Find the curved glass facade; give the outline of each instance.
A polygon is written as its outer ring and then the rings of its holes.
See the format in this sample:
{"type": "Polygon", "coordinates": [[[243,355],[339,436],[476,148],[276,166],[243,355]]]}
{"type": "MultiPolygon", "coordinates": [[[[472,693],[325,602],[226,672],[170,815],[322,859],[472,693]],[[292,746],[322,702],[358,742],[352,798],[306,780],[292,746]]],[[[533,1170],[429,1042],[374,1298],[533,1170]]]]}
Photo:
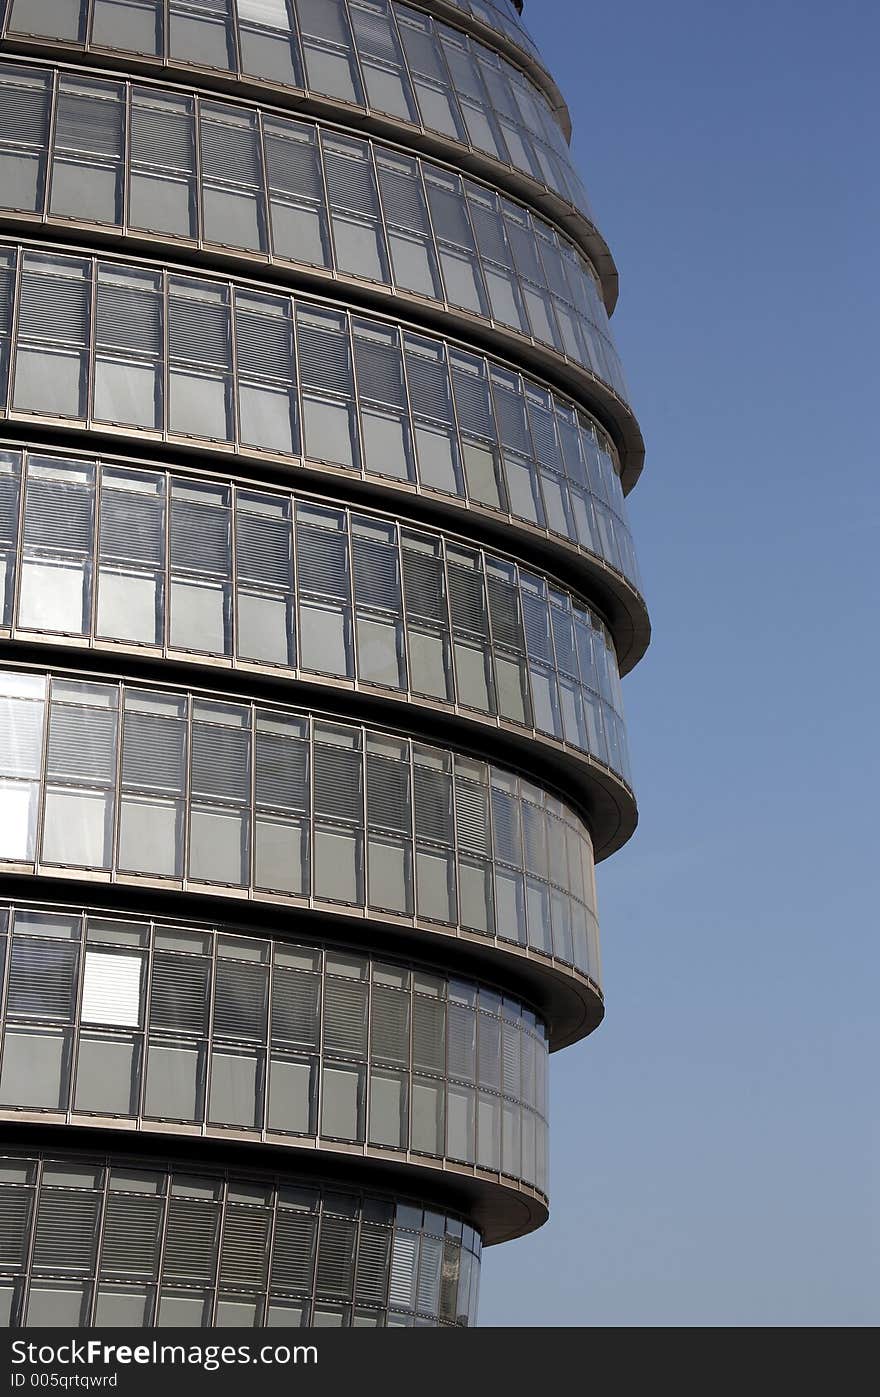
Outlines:
{"type": "Polygon", "coordinates": [[[46,419],[184,445],[234,446],[238,454],[322,466],[377,482],[415,487],[436,497],[514,518],[559,537],[610,565],[638,591],[639,579],[614,448],[603,429],[574,404],[500,362],[403,326],[213,278],[184,276],[145,267],[29,251],[20,254],[0,248],[0,412],[11,420],[46,419]]]}
{"type": "Polygon", "coordinates": [[[557,120],[546,97],[524,72],[477,40],[420,10],[379,0],[296,0],[297,14],[282,0],[215,0],[194,4],[172,2],[164,24],[164,0],[95,0],[92,17],[87,17],[88,0],[14,0],[4,32],[11,40],[20,34],[84,47],[87,54],[110,50],[178,68],[207,68],[258,83],[282,96],[296,94],[340,106],[340,114],[359,109],[384,122],[391,120],[505,166],[560,196],[592,222],[587,196],[557,120]]]}
{"type": "MultiPolygon", "coordinates": [[[[11,210],[115,228],[133,235],[261,257],[279,268],[298,267],[392,289],[482,319],[550,348],[609,385],[624,402],[628,394],[595,274],[574,245],[535,213],[452,170],[359,137],[257,109],[233,106],[175,91],[27,69],[47,105],[38,142],[0,144],[0,205],[11,210]],[[106,124],[119,151],[110,154],[106,124]],[[51,160],[46,150],[50,128],[53,134],[51,160]],[[64,120],[65,104],[72,107],[70,122],[64,120]]],[[[0,130],[23,134],[19,111],[29,94],[18,68],[0,67],[0,130]]]]}
{"type": "Polygon", "coordinates": [[[0,1321],[3,1325],[124,1327],[169,1326],[300,1327],[467,1326],[475,1320],[481,1253],[481,1236],[458,1216],[386,1194],[353,1192],[313,1177],[207,1169],[128,1156],[81,1155],[57,1151],[6,1151],[0,1158],[0,1321]]]}
{"type": "Polygon", "coordinates": [[[81,869],[105,881],[146,879],[223,895],[242,890],[271,901],[300,900],[323,910],[366,909],[380,919],[392,917],[457,929],[533,950],[600,982],[592,842],[583,821],[559,800],[514,773],[441,747],[293,710],[83,679],[0,670],[0,867],[47,873],[81,869]]]}
{"type": "Polygon", "coordinates": [[[404,528],[390,518],[216,481],[31,454],[25,462],[24,501],[19,501],[18,457],[0,455],[1,508],[0,539],[23,519],[20,547],[11,539],[0,597],[0,626],[12,624],[23,638],[36,634],[91,638],[102,649],[119,642],[182,658],[231,657],[236,667],[257,665],[305,680],[329,677],[466,712],[489,715],[589,754],[628,779],[626,745],[615,651],[607,629],[581,598],[509,560],[436,533],[404,528]]]}
{"type": "Polygon", "coordinates": [[[506,1176],[546,1192],[547,1045],[542,1024],[520,1002],[480,984],[357,953],[187,926],[18,908],[10,912],[0,1064],[0,1116],[37,1112],[85,1124],[131,1125],[148,1132],[195,1127],[205,1136],[235,1135],[291,1147],[314,1140],[407,1154],[415,1161],[444,1158],[506,1176]]]}
{"type": "Polygon", "coordinates": [[[548,1052],[590,1034],[604,1015],[594,865],[636,827],[619,680],[643,652],[650,633],[624,501],[644,450],[609,327],[618,276],[570,157],[566,104],[507,0],[0,0],[0,646],[0,1121],[0,1322],[15,1325],[463,1326],[474,1323],[481,1247],[528,1233],[548,1217],[548,1052]]]}

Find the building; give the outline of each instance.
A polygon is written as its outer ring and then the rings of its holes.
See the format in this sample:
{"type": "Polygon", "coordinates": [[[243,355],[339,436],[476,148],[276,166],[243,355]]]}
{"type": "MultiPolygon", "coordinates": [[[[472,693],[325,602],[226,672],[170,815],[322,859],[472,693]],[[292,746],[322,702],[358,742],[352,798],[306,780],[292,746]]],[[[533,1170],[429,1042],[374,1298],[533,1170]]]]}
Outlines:
{"type": "Polygon", "coordinates": [[[0,1067],[0,1291],[8,1324],[465,1325],[474,1322],[481,1248],[529,1232],[547,1219],[547,1053],[586,1036],[603,1016],[593,864],[622,846],[636,824],[618,685],[650,636],[623,504],[644,455],[607,323],[617,293],[616,271],[569,158],[567,109],[509,0],[5,0],[0,5],[0,830],[3,1043],[0,1067]]]}

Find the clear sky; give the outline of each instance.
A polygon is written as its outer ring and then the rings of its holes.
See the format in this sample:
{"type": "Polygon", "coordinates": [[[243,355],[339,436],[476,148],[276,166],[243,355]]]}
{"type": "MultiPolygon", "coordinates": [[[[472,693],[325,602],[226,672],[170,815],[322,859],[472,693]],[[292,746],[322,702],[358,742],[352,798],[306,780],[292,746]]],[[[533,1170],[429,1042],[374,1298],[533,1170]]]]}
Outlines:
{"type": "Polygon", "coordinates": [[[612,0],[526,0],[524,17],[571,106],[578,163],[621,274],[621,299],[613,324],[647,445],[646,469],[629,503],[655,634],[647,657],[624,685],[641,824],[631,843],[599,871],[607,1020],[591,1039],[554,1057],[551,1078],[551,1222],[534,1236],[485,1254],[481,1323],[617,1325],[877,1324],[880,1314],[878,838],[878,348],[878,10],[871,0],[612,0]]]}

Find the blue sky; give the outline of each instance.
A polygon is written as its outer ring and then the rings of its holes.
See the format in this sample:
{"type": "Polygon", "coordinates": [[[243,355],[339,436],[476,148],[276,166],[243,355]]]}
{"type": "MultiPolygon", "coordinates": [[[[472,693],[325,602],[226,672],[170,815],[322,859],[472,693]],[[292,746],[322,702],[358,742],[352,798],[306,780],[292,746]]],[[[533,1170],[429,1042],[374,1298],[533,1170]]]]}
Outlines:
{"type": "Polygon", "coordinates": [[[629,503],[655,631],[652,649],[624,685],[641,824],[629,846],[599,870],[607,1020],[594,1037],[552,1059],[551,1222],[536,1235],[485,1254],[481,1323],[619,1325],[874,1324],[880,1319],[880,1200],[878,1183],[878,750],[875,722],[878,658],[877,239],[880,193],[876,167],[878,12],[868,0],[615,1],[527,0],[524,17],[571,105],[578,163],[622,277],[614,328],[647,444],[646,470],[629,503]]]}

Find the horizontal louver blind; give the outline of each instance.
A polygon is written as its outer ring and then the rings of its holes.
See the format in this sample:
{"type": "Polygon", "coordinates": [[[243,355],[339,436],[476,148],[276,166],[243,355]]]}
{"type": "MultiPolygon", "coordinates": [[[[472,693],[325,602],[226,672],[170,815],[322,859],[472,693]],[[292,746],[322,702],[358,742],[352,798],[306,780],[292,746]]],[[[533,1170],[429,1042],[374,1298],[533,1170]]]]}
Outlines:
{"type": "Polygon", "coordinates": [[[459,422],[462,432],[491,441],[495,435],[494,431],[487,383],[483,378],[471,373],[453,369],[453,381],[455,401],[459,422]]]}
{"type": "Polygon", "coordinates": [[[324,167],[331,210],[343,209],[352,211],[363,217],[368,216],[375,217],[377,200],[375,181],[372,167],[366,159],[352,158],[328,149],[326,140],[324,146],[324,167]]]}
{"type": "Polygon", "coordinates": [[[394,1238],[389,1293],[389,1305],[411,1310],[415,1304],[416,1278],[419,1239],[417,1235],[395,1231],[394,1238]]]}
{"type": "Polygon", "coordinates": [[[305,810],[308,806],[308,745],[305,741],[292,740],[275,734],[258,732],[256,742],[256,802],[258,806],[294,810],[305,810]]]}
{"type": "Polygon", "coordinates": [[[55,779],[75,780],[104,785],[112,783],[115,778],[116,746],[116,712],[55,703],[52,707],[49,728],[48,761],[48,776],[55,779]]]}
{"type": "Polygon", "coordinates": [[[489,573],[487,577],[487,588],[492,630],[494,642],[524,653],[525,643],[518,601],[518,590],[512,582],[508,582],[489,573]]]}
{"type": "Polygon", "coordinates": [[[398,345],[367,339],[355,334],[354,339],[355,360],[360,398],[405,407],[405,397],[401,354],[398,345]]]}
{"type": "Polygon", "coordinates": [[[43,478],[31,473],[28,479],[26,495],[25,543],[28,548],[56,548],[83,553],[89,553],[92,549],[94,492],[90,484],[64,483],[43,478]]]}
{"type": "Polygon", "coordinates": [[[100,524],[100,553],[103,558],[113,557],[159,565],[163,563],[165,550],[164,529],[164,502],[162,496],[104,488],[101,499],[100,524]]]}
{"type": "Polygon", "coordinates": [[[531,872],[543,877],[547,877],[547,852],[545,838],[545,822],[543,812],[527,802],[523,804],[524,841],[526,864],[531,872]]]}
{"type": "Polygon", "coordinates": [[[140,1024],[141,982],[144,961],[142,955],[88,949],[86,956],[81,1013],[83,1022],[136,1027],[140,1024]]]}
{"type": "Polygon", "coordinates": [[[409,768],[407,764],[392,761],[369,753],[367,760],[367,813],[369,825],[409,833],[411,822],[409,768]]]}
{"type": "Polygon", "coordinates": [[[453,841],[452,795],[452,782],[448,774],[416,765],[414,769],[414,789],[415,829],[417,838],[440,842],[451,845],[453,841]]]}
{"type": "Polygon", "coordinates": [[[301,1213],[279,1209],[276,1218],[272,1256],[271,1283],[273,1287],[284,1287],[302,1293],[311,1292],[314,1263],[317,1222],[315,1217],[301,1213]]]}
{"type": "Polygon", "coordinates": [[[75,1004],[78,960],[78,946],[42,938],[13,937],[6,1013],[15,1017],[34,1016],[68,1022],[72,1018],[75,1004]]]}
{"type": "Polygon", "coordinates": [[[22,776],[31,777],[39,775],[39,764],[42,754],[43,704],[10,701],[0,720],[0,737],[4,750],[4,775],[9,777],[22,776]]]}
{"type": "Polygon", "coordinates": [[[30,1189],[14,1186],[0,1188],[0,1268],[17,1271],[26,1265],[30,1225],[32,1194],[30,1189]]]}
{"type": "Polygon", "coordinates": [[[477,200],[470,199],[469,204],[470,214],[479,250],[482,256],[506,267],[511,267],[511,257],[506,242],[500,218],[494,210],[486,209],[477,200]]]}
{"type": "Polygon", "coordinates": [[[230,569],[230,529],[229,510],[223,507],[204,505],[192,500],[172,498],[170,528],[170,547],[172,568],[192,570],[228,576],[230,569]]]}
{"type": "Polygon", "coordinates": [[[475,1015],[473,1010],[466,1005],[450,1002],[448,1009],[448,1071],[450,1077],[459,1077],[473,1082],[474,1076],[475,1038],[475,1015]]]}
{"type": "Polygon", "coordinates": [[[554,607],[551,611],[556,662],[558,669],[564,674],[578,678],[578,668],[572,621],[569,615],[554,607]]]}
{"type": "Polygon", "coordinates": [[[229,319],[227,307],[223,304],[172,295],[169,298],[169,347],[172,358],[179,359],[185,364],[194,363],[228,368],[230,360],[229,319]]]}
{"type": "Polygon", "coordinates": [[[352,538],[355,596],[357,605],[399,612],[401,608],[400,586],[398,572],[398,554],[396,544],[383,542],[354,533],[352,538]]]}
{"type": "Polygon", "coordinates": [[[256,130],[242,125],[215,121],[204,116],[201,123],[201,156],[203,177],[207,180],[219,180],[255,187],[261,184],[260,162],[257,144],[258,138],[256,130]]]}
{"type": "Polygon", "coordinates": [[[488,856],[489,852],[488,823],[488,793],[484,787],[466,778],[457,777],[455,784],[455,800],[458,842],[460,847],[470,852],[488,856]]]}
{"type": "Polygon", "coordinates": [[[520,1039],[520,1031],[516,1025],[505,1022],[503,1026],[503,1087],[504,1093],[517,1099],[521,1099],[522,1089],[520,1039]]]}
{"type": "Polygon", "coordinates": [[[125,714],[123,741],[123,782],[124,786],[182,794],[185,781],[186,740],[186,726],[184,722],[166,719],[150,714],[131,711],[125,714]]]}
{"type": "Polygon", "coordinates": [[[317,148],[311,128],[304,127],[302,137],[295,137],[291,134],[282,136],[266,130],[266,150],[270,190],[302,197],[323,203],[324,193],[317,148]]]}
{"type": "Polygon", "coordinates": [[[389,12],[385,9],[381,13],[352,6],[350,11],[352,25],[359,54],[380,59],[395,65],[401,62],[389,12]]]}
{"type": "Polygon", "coordinates": [[[409,1031],[409,1010],[410,998],[408,994],[380,984],[374,984],[372,991],[371,1022],[371,1055],[373,1059],[403,1065],[408,1063],[410,1054],[409,1031]]]}
{"type": "Polygon", "coordinates": [[[429,237],[429,229],[425,199],[418,176],[410,176],[378,164],[378,173],[383,205],[387,221],[391,225],[429,237]]]}
{"type": "Polygon", "coordinates": [[[445,1047],[446,1043],[446,1006],[444,1002],[417,995],[413,997],[413,1031],[412,1052],[414,1069],[442,1074],[446,1071],[445,1047]]]}
{"type": "Polygon", "coordinates": [[[17,474],[7,474],[0,472],[0,540],[6,543],[13,543],[17,537],[18,529],[19,495],[19,479],[17,474]]]}
{"type": "Polygon", "coordinates": [[[402,553],[403,573],[407,611],[411,614],[432,620],[443,625],[448,626],[448,617],[445,594],[445,577],[442,559],[410,548],[404,543],[402,553]]]}
{"type": "Polygon", "coordinates": [[[261,1288],[265,1285],[268,1263],[269,1234],[271,1214],[266,1210],[229,1204],[224,1219],[220,1264],[220,1283],[229,1285],[261,1288]]]}
{"type": "Polygon", "coordinates": [[[150,1028],[206,1036],[208,1027],[208,1002],[210,979],[210,964],[206,961],[156,952],[153,959],[151,985],[150,1028]]]}
{"type": "Polygon", "coordinates": [[[504,791],[492,789],[492,818],[494,853],[497,859],[520,867],[522,863],[522,853],[519,811],[519,803],[516,798],[504,791]]]}
{"type": "Polygon", "coordinates": [[[305,389],[310,388],[351,398],[353,394],[352,375],[348,336],[316,326],[300,322],[298,334],[301,379],[305,389]]]}
{"type": "Polygon", "coordinates": [[[215,1035],[236,1037],[260,1041],[265,1039],[266,1031],[268,996],[268,970],[266,966],[220,958],[217,964],[215,984],[213,1031],[215,1035]]]}
{"type": "Polygon", "coordinates": [[[97,341],[99,348],[120,347],[158,358],[162,351],[161,301],[157,294],[131,287],[121,286],[104,281],[99,278],[97,293],[97,341]]]}
{"type": "Polygon", "coordinates": [[[102,1272],[129,1274],[150,1278],[155,1277],[158,1267],[163,1205],[162,1199],[116,1194],[111,1192],[108,1198],[104,1221],[101,1257],[102,1272]]]}
{"type": "Polygon", "coordinates": [[[426,185],[430,210],[433,224],[438,239],[445,240],[468,249],[473,249],[473,238],[462,197],[458,194],[447,191],[427,180],[426,185]]]}
{"type": "Polygon", "coordinates": [[[360,752],[345,748],[320,744],[316,744],[314,751],[314,806],[316,815],[334,817],[358,824],[363,824],[362,795],[362,758],[360,752]]]}
{"type": "Polygon", "coordinates": [[[563,469],[563,464],[556,435],[553,413],[547,407],[529,401],[529,422],[537,460],[544,466],[561,473],[563,469]]]}
{"type": "Polygon", "coordinates": [[[48,85],[45,79],[22,74],[21,84],[14,81],[13,73],[7,68],[4,72],[0,84],[0,141],[32,145],[45,149],[47,145],[49,97],[48,85]]]}
{"type": "Polygon", "coordinates": [[[297,528],[296,542],[297,548],[297,575],[300,589],[345,600],[349,599],[350,583],[348,565],[348,540],[346,534],[328,529],[299,524],[297,528]]]}
{"type": "Polygon", "coordinates": [[[552,664],[553,659],[548,609],[546,600],[524,589],[521,594],[524,628],[530,657],[552,664]]]}
{"type": "Polygon", "coordinates": [[[134,99],[131,114],[131,149],[133,162],[171,169],[186,174],[192,174],[195,168],[192,113],[176,108],[164,108],[134,99]]]}
{"type": "Polygon", "coordinates": [[[173,1197],[169,1201],[163,1267],[164,1277],[208,1281],[213,1280],[216,1264],[219,1212],[216,1204],[203,1200],[173,1197]]]}
{"type": "Polygon", "coordinates": [[[86,1192],[45,1190],[41,1196],[38,1213],[32,1266],[35,1271],[89,1272],[93,1267],[100,1199],[98,1195],[86,1192]]]}
{"type": "Polygon", "coordinates": [[[101,155],[113,158],[121,158],[124,126],[124,107],[118,95],[108,99],[100,97],[96,86],[83,95],[66,90],[63,78],[59,93],[55,137],[55,150],[101,155]]]}
{"type": "Polygon", "coordinates": [[[231,801],[237,803],[248,803],[250,798],[250,733],[245,730],[195,722],[193,726],[192,743],[192,795],[231,801]]]}
{"type": "Polygon", "coordinates": [[[252,514],[239,509],[236,518],[237,569],[239,578],[285,589],[292,587],[291,528],[289,519],[252,514]]]}
{"type": "Polygon", "coordinates": [[[480,1012],[477,1016],[478,1028],[478,1049],[479,1081],[482,1086],[501,1090],[501,1025],[497,1017],[480,1012]]]}
{"type": "Polygon", "coordinates": [[[321,1224],[316,1283],[316,1295],[334,1298],[347,1298],[351,1295],[353,1283],[354,1253],[356,1234],[356,1223],[351,1220],[329,1216],[325,1212],[321,1224]]]}
{"type": "Polygon", "coordinates": [[[443,358],[434,359],[408,350],[407,355],[407,372],[411,404],[414,413],[450,424],[452,419],[450,384],[447,364],[443,358]]]}
{"type": "Polygon", "coordinates": [[[272,995],[272,1037],[274,1041],[294,1044],[313,1049],[318,1045],[320,981],[318,976],[293,970],[277,967],[273,976],[272,995]]]}
{"type": "Polygon", "coordinates": [[[242,309],[239,305],[236,315],[236,332],[239,375],[258,378],[269,377],[291,384],[293,380],[292,328],[290,318],[287,314],[270,315],[242,309]]]}
{"type": "Polygon", "coordinates": [[[532,457],[532,445],[527,426],[524,401],[515,392],[495,383],[494,398],[499,436],[503,445],[523,456],[532,457]]]}
{"type": "Polygon", "coordinates": [[[461,1248],[459,1243],[447,1237],[444,1242],[444,1252],[441,1276],[440,1311],[440,1318],[453,1322],[457,1316],[457,1297],[461,1259],[461,1248]]]}
{"type": "Polygon", "coordinates": [[[326,981],[324,1003],[324,1050],[330,1052],[335,1052],[360,1058],[365,1057],[367,1044],[367,986],[363,982],[339,978],[328,977],[326,981]]]}
{"type": "Polygon", "coordinates": [[[74,345],[85,345],[88,337],[88,284],[83,276],[34,272],[26,267],[22,274],[19,319],[19,332],[23,338],[51,339],[74,345]]]}
{"type": "Polygon", "coordinates": [[[455,629],[484,634],[487,630],[487,622],[482,573],[478,566],[473,568],[458,565],[450,561],[448,567],[448,579],[450,608],[452,624],[455,629]]]}
{"type": "Polygon", "coordinates": [[[438,1310],[443,1248],[443,1238],[423,1234],[420,1240],[419,1272],[416,1303],[416,1308],[423,1313],[436,1316],[438,1310]]]}
{"type": "Polygon", "coordinates": [[[367,1222],[362,1223],[359,1241],[355,1293],[358,1300],[385,1304],[388,1288],[391,1230],[367,1222]]]}

